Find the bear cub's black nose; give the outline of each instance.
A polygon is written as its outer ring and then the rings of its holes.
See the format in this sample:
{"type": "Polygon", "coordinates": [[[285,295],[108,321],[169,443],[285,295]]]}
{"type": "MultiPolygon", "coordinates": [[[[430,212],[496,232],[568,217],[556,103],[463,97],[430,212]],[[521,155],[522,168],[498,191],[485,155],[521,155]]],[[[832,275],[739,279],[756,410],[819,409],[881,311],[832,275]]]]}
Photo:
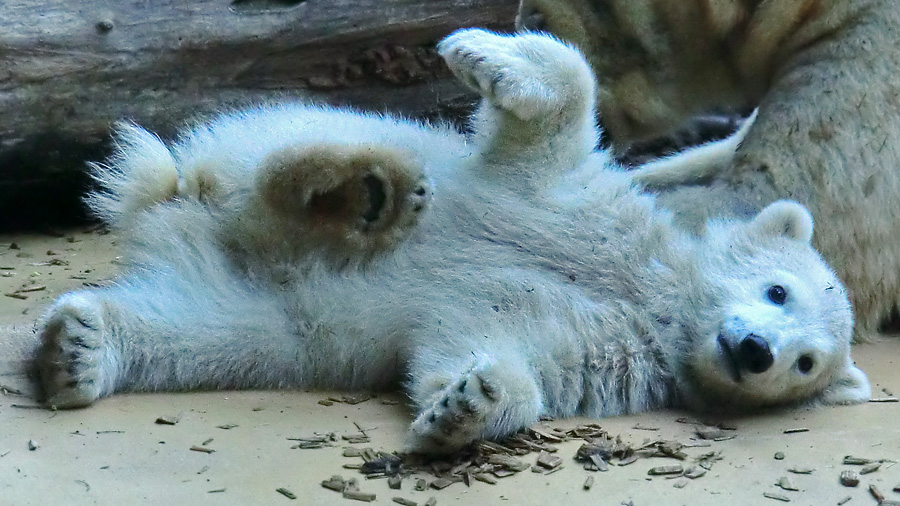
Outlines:
{"type": "Polygon", "coordinates": [[[764,372],[770,368],[774,362],[774,358],[768,345],[767,341],[763,338],[754,334],[750,334],[741,341],[738,350],[737,362],[744,368],[752,373],[758,374],[764,372]]]}

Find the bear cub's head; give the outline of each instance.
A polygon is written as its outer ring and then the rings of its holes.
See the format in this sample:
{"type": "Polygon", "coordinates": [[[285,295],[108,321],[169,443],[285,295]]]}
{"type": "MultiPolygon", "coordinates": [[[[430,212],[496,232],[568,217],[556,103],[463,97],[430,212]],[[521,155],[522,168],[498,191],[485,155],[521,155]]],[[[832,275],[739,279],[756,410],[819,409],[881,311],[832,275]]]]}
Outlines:
{"type": "Polygon", "coordinates": [[[852,312],[845,288],[811,245],[813,226],[811,214],[801,205],[787,200],[770,204],[748,223],[710,223],[699,265],[701,284],[698,288],[705,300],[696,339],[688,353],[685,365],[694,384],[692,389],[711,407],[744,408],[802,402],[842,404],[868,401],[871,389],[865,374],[852,363],[850,353],[853,325],[852,312]]]}

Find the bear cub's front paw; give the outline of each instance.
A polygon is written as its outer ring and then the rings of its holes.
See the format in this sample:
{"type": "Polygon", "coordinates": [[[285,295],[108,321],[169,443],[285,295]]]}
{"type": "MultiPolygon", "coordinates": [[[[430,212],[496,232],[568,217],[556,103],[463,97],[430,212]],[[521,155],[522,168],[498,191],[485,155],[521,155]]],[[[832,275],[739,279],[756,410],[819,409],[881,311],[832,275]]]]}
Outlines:
{"type": "Polygon", "coordinates": [[[421,167],[411,155],[381,146],[362,145],[325,144],[284,149],[269,156],[261,167],[258,184],[263,202],[290,222],[302,228],[307,237],[324,242],[323,246],[344,248],[348,246],[365,251],[373,251],[394,246],[411,231],[430,199],[431,192],[421,167]]]}
{"type": "Polygon", "coordinates": [[[485,436],[492,416],[497,409],[498,402],[503,394],[500,386],[489,381],[486,375],[475,371],[470,371],[437,394],[433,403],[419,414],[411,425],[407,435],[406,447],[408,451],[426,453],[449,453],[485,436]]]}
{"type": "Polygon", "coordinates": [[[46,405],[55,408],[74,408],[86,406],[111,390],[115,360],[104,336],[105,326],[102,302],[94,295],[87,292],[65,294],[45,315],[41,332],[41,342],[36,359],[36,366],[46,405]]]}

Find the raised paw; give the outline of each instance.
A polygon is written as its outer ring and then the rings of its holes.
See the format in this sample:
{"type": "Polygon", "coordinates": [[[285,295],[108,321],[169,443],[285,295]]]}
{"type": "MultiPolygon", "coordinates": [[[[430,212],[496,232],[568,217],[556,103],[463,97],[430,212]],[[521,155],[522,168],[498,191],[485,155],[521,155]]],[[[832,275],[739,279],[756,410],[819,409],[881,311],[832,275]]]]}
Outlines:
{"type": "Polygon", "coordinates": [[[322,245],[342,248],[351,247],[368,252],[392,247],[410,232],[428,203],[431,193],[421,166],[408,154],[381,146],[326,144],[321,145],[286,148],[269,156],[263,163],[257,181],[262,200],[279,215],[303,229],[306,237],[323,241],[322,245]]]}
{"type": "Polygon", "coordinates": [[[523,120],[557,114],[569,107],[582,108],[592,106],[594,98],[594,79],[586,62],[577,50],[548,35],[533,33],[502,35],[479,29],[465,29],[453,33],[439,43],[438,50],[450,69],[459,80],[479,93],[495,106],[508,111],[523,120]]]}
{"type": "Polygon", "coordinates": [[[41,330],[41,342],[36,359],[37,370],[46,405],[56,408],[73,408],[86,406],[112,390],[113,377],[112,373],[116,368],[116,359],[104,336],[105,328],[102,302],[94,295],[88,292],[79,292],[65,295],[50,308],[44,317],[41,330]]]}

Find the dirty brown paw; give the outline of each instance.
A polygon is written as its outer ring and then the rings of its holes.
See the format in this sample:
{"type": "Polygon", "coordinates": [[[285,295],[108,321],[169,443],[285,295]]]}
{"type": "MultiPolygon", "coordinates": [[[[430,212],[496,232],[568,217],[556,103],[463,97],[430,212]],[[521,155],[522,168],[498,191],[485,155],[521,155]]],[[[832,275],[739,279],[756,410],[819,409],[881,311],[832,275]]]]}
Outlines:
{"type": "Polygon", "coordinates": [[[431,192],[421,167],[410,154],[375,145],[325,144],[284,149],[270,156],[263,162],[258,179],[258,185],[263,202],[284,219],[302,229],[305,236],[327,247],[352,248],[368,252],[390,248],[407,236],[428,204],[431,192]]]}

